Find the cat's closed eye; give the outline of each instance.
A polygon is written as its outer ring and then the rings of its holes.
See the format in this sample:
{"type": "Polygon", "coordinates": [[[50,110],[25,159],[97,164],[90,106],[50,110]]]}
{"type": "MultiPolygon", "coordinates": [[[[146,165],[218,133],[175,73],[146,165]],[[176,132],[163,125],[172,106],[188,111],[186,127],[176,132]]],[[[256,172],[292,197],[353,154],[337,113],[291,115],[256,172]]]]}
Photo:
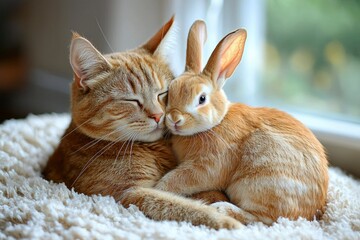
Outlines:
{"type": "Polygon", "coordinates": [[[122,101],[129,102],[135,104],[140,108],[143,108],[143,104],[139,101],[141,100],[135,99],[125,99],[122,101]]]}

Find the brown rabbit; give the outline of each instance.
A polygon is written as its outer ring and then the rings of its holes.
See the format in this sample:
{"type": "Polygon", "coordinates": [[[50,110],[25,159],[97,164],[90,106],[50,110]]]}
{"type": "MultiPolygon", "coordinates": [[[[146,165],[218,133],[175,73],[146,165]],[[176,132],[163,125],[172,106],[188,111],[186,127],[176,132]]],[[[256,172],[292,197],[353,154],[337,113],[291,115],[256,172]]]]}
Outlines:
{"type": "Polygon", "coordinates": [[[224,190],[230,199],[237,207],[224,203],[214,203],[213,205],[245,224],[254,221],[260,221],[269,225],[281,217],[295,219],[302,217],[311,220],[325,206],[328,184],[328,172],[326,155],[322,146],[313,134],[301,123],[286,113],[271,108],[254,108],[241,104],[229,102],[222,88],[226,79],[230,77],[241,59],[247,34],[244,29],[239,29],[225,36],[216,47],[203,71],[201,69],[202,46],[206,38],[206,27],[204,22],[196,21],[189,31],[186,61],[186,71],[172,82],[169,87],[166,124],[174,135],[172,139],[174,151],[180,162],[179,166],[165,175],[156,185],[157,189],[188,195],[207,190],[224,190]]]}

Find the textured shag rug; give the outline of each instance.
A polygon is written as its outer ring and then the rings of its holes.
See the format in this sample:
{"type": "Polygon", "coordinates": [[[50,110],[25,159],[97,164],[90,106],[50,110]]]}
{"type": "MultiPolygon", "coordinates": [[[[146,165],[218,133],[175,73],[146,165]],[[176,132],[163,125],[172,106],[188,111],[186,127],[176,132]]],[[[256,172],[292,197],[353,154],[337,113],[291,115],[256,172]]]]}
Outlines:
{"type": "Polygon", "coordinates": [[[147,218],[134,205],[127,209],[116,203],[112,197],[92,196],[86,196],[67,189],[64,184],[54,184],[41,178],[41,171],[45,165],[48,157],[53,151],[70,119],[68,115],[53,114],[37,116],[32,115],[23,120],[9,120],[0,126],[0,239],[157,239],[360,239],[360,182],[348,176],[336,168],[330,168],[330,180],[327,209],[321,221],[309,221],[302,219],[291,221],[281,218],[270,227],[257,223],[238,230],[221,230],[217,231],[203,226],[196,227],[184,222],[157,222],[147,218]]]}

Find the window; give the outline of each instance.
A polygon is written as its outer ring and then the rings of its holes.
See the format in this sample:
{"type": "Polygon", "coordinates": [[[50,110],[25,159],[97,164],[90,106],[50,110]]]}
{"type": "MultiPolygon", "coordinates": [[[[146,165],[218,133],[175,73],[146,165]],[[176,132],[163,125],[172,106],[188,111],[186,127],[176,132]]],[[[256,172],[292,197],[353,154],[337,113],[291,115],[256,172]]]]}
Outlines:
{"type": "Polygon", "coordinates": [[[256,106],[267,106],[279,108],[290,113],[310,127],[325,146],[332,162],[360,176],[360,93],[360,29],[358,25],[360,21],[360,2],[353,0],[346,1],[338,0],[306,0],[302,1],[294,0],[274,0],[270,1],[262,0],[206,0],[197,2],[198,6],[194,7],[188,1],[174,8],[181,25],[182,42],[179,43],[182,59],[176,58],[181,73],[183,66],[187,32],[194,19],[202,18],[206,21],[208,29],[208,40],[205,46],[204,59],[205,63],[213,50],[222,37],[236,28],[245,27],[248,32],[248,37],[243,58],[232,78],[226,83],[225,90],[230,100],[234,102],[241,102],[256,106]]]}
{"type": "Polygon", "coordinates": [[[262,80],[259,87],[263,100],[271,102],[276,105],[292,107],[300,111],[332,118],[360,123],[360,82],[360,29],[358,24],[360,20],[360,3],[356,1],[347,1],[335,0],[325,1],[321,0],[303,1],[290,0],[286,1],[267,1],[266,8],[266,22],[265,62],[262,74],[262,80]]]}

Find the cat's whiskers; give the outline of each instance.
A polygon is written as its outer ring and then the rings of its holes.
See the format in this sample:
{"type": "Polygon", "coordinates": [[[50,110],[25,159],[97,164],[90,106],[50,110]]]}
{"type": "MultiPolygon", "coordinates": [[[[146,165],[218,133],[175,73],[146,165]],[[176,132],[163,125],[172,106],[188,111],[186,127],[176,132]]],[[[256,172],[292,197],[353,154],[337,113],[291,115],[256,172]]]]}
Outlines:
{"type": "Polygon", "coordinates": [[[70,187],[73,187],[76,182],[80,177],[94,161],[100,156],[104,153],[110,148],[118,142],[116,141],[106,144],[102,149],[101,149],[91,157],[83,167],[79,174],[71,185],[70,187]]]}
{"type": "MultiPolygon", "coordinates": [[[[130,171],[132,164],[131,159],[132,161],[132,151],[133,145],[135,141],[139,134],[133,133],[131,137],[130,138],[130,143],[131,141],[130,148],[129,158],[127,162],[127,166],[130,171]]],[[[134,183],[134,180],[132,180],[131,183],[134,183]]]]}
{"type": "Polygon", "coordinates": [[[86,149],[87,149],[93,146],[99,142],[100,141],[104,139],[100,138],[98,139],[94,139],[89,142],[85,144],[81,147],[74,151],[70,153],[70,156],[75,154],[81,150],[85,148],[86,149]]]}
{"type": "MultiPolygon", "coordinates": [[[[133,140],[135,140],[138,136],[140,134],[132,133],[130,137],[129,136],[130,149],[129,158],[131,158],[127,161],[126,162],[127,168],[130,172],[130,169],[132,169],[131,155],[132,155],[132,146],[134,142],[133,140]]],[[[126,146],[125,152],[126,153],[128,147],[128,143],[126,146]]],[[[123,156],[123,162],[124,160],[125,154],[123,156]]]]}
{"type": "Polygon", "coordinates": [[[137,134],[135,133],[132,138],[131,140],[130,153],[130,158],[129,162],[131,162],[132,151],[133,145],[137,138],[139,134],[137,134]]]}
{"type": "MultiPolygon", "coordinates": [[[[119,150],[113,163],[113,168],[115,168],[116,164],[116,163],[125,144],[130,140],[129,137],[131,136],[131,132],[126,132],[122,137],[126,139],[121,146],[119,150]]],[[[123,139],[121,139],[117,142],[123,141],[123,139]]],[[[125,152],[122,154],[124,155],[127,153],[125,152]]]]}
{"type": "MultiPolygon", "coordinates": [[[[131,137],[132,137],[134,133],[130,133],[129,139],[126,141],[126,145],[123,156],[122,155],[122,160],[120,161],[124,162],[125,156],[127,152],[128,147],[131,142],[131,137]]],[[[131,164],[128,160],[127,165],[127,169],[131,170],[129,169],[131,169],[131,164]]]]}
{"type": "Polygon", "coordinates": [[[85,150],[86,150],[92,147],[99,142],[103,140],[105,140],[105,138],[109,136],[115,132],[117,131],[115,130],[111,132],[102,136],[102,137],[92,140],[90,143],[93,143],[88,145],[88,144],[85,145],[81,148],[79,150],[83,148],[85,148],[85,150]]]}
{"type": "Polygon", "coordinates": [[[88,149],[92,147],[98,143],[103,140],[105,140],[105,138],[114,133],[126,128],[126,126],[124,126],[121,130],[117,129],[114,129],[116,130],[109,132],[111,133],[106,134],[99,138],[95,139],[94,139],[81,147],[75,151],[70,154],[72,155],[83,149],[87,150],[88,149]]]}
{"type": "MultiPolygon", "coordinates": [[[[127,140],[123,143],[121,148],[116,157],[115,161],[117,161],[117,159],[121,150],[125,144],[127,142],[125,150],[123,154],[122,163],[125,163],[122,165],[122,169],[126,169],[123,171],[129,172],[132,168],[131,160],[132,150],[133,145],[136,139],[140,134],[132,133],[130,132],[126,134],[129,136],[127,140]],[[133,142],[131,143],[130,152],[130,158],[128,161],[124,162],[124,156],[126,155],[127,147],[129,142],[133,142]]],[[[122,183],[117,183],[116,191],[117,190],[121,188],[132,186],[136,183],[134,179],[133,180],[131,177],[130,182],[122,183]]],[[[146,173],[147,172],[143,171],[143,174],[146,175],[146,173]]]]}
{"type": "Polygon", "coordinates": [[[106,36],[105,35],[103,30],[98,20],[98,18],[96,18],[96,22],[103,37],[109,47],[112,52],[115,52],[111,46],[106,36]]]}
{"type": "Polygon", "coordinates": [[[79,125],[71,131],[63,136],[60,140],[60,141],[64,139],[64,138],[68,136],[79,128],[83,125],[87,123],[92,120],[90,117],[89,119],[85,121],[79,125]]]}
{"type": "MultiPolygon", "coordinates": [[[[113,48],[111,46],[108,40],[108,39],[105,34],[97,18],[96,17],[96,21],[100,31],[104,39],[109,47],[113,53],[115,52],[113,48]]],[[[117,61],[120,66],[121,66],[121,62],[119,58],[114,59],[117,61]]]]}

